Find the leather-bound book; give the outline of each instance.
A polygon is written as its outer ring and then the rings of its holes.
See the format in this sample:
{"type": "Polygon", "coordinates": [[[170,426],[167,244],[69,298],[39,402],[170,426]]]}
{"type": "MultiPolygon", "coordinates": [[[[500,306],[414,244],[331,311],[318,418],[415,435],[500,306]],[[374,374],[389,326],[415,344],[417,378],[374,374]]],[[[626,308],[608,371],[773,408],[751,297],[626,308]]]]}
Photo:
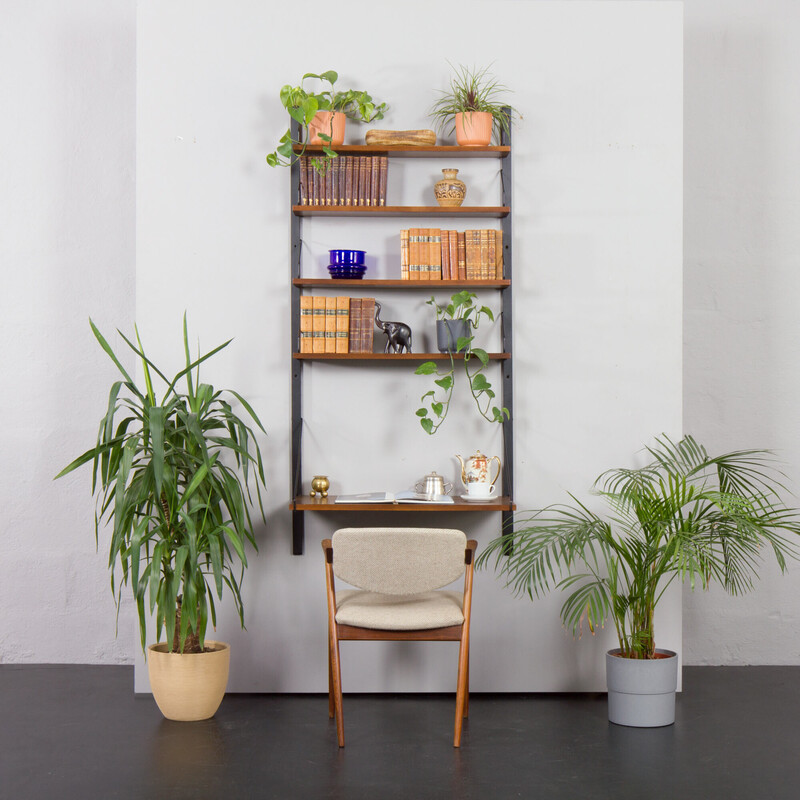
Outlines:
{"type": "Polygon", "coordinates": [[[386,206],[388,174],[388,156],[379,156],[379,192],[378,197],[380,206],[386,206]]]}
{"type": "Polygon", "coordinates": [[[313,297],[312,335],[312,352],[316,354],[325,352],[325,326],[326,314],[325,297],[319,296],[313,297]]]}
{"type": "Polygon", "coordinates": [[[299,192],[300,196],[299,200],[299,204],[304,206],[309,204],[309,191],[308,156],[300,156],[300,181],[299,192]]]}
{"type": "Polygon", "coordinates": [[[495,245],[496,251],[495,276],[498,280],[504,279],[504,259],[503,236],[503,232],[501,228],[500,230],[495,231],[495,245]]]}
{"type": "MultiPolygon", "coordinates": [[[[489,248],[489,237],[492,232],[488,229],[482,229],[480,232],[480,279],[487,279],[490,277],[489,270],[490,259],[489,248]]],[[[492,276],[495,268],[492,266],[492,276]]],[[[492,260],[491,264],[494,265],[494,261],[492,260]]]]}
{"type": "Polygon", "coordinates": [[[304,295],[300,297],[300,333],[299,352],[304,353],[313,353],[313,297],[310,295],[304,295]]]}
{"type": "Polygon", "coordinates": [[[442,280],[442,233],[441,229],[431,229],[429,233],[429,253],[428,280],[442,280]]]}
{"type": "Polygon", "coordinates": [[[449,239],[448,243],[449,247],[449,255],[451,267],[451,280],[458,280],[462,279],[459,269],[458,238],[458,232],[453,230],[454,231],[449,231],[449,239]]]}
{"type": "Polygon", "coordinates": [[[349,323],[350,297],[346,296],[339,296],[335,298],[336,302],[336,326],[335,353],[349,353],[349,323]]]}
{"type": "Polygon", "coordinates": [[[350,298],[349,321],[349,353],[356,353],[361,352],[360,330],[361,328],[361,310],[362,298],[350,298]]]}
{"type": "Polygon", "coordinates": [[[466,280],[466,232],[457,232],[457,239],[458,278],[461,282],[466,280]]]}
{"type": "Polygon", "coordinates": [[[374,330],[375,326],[374,318],[375,312],[375,298],[362,298],[361,311],[361,328],[360,332],[361,348],[361,352],[366,353],[373,353],[374,330]]]}
{"type": "Polygon", "coordinates": [[[354,187],[357,194],[357,174],[355,174],[357,161],[356,157],[348,156],[346,164],[345,187],[345,205],[350,206],[354,205],[354,187]]]}
{"type": "Polygon", "coordinates": [[[409,280],[409,230],[401,230],[400,235],[400,253],[401,275],[402,280],[409,280]]]}
{"type": "Polygon", "coordinates": [[[336,301],[336,297],[325,297],[325,353],[336,353],[336,333],[337,323],[336,314],[337,308],[336,301]]]}
{"type": "Polygon", "coordinates": [[[369,205],[376,208],[379,204],[380,182],[380,156],[370,156],[370,163],[371,172],[370,183],[370,201],[369,205]]]}

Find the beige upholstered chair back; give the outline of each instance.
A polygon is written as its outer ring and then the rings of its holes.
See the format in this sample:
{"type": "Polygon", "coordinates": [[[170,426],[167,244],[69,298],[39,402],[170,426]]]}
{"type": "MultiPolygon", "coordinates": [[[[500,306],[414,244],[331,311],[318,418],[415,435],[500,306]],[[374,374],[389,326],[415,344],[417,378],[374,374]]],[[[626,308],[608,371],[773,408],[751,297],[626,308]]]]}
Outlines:
{"type": "Polygon", "coordinates": [[[451,583],[464,574],[465,562],[466,536],[462,531],[450,529],[406,528],[345,528],[336,531],[332,538],[334,574],[342,580],[361,589],[384,594],[411,595],[438,589],[451,583]]]}

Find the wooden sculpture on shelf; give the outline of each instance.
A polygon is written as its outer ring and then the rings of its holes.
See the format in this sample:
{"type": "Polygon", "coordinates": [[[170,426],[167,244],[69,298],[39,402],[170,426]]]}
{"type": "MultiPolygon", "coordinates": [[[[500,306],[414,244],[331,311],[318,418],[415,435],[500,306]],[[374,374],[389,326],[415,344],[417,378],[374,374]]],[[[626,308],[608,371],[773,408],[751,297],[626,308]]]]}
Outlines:
{"type": "Polygon", "coordinates": [[[406,353],[411,353],[412,337],[412,332],[410,327],[406,324],[402,322],[390,321],[382,321],[380,317],[381,305],[376,299],[375,304],[375,323],[388,337],[384,353],[402,353],[404,348],[406,353]]]}

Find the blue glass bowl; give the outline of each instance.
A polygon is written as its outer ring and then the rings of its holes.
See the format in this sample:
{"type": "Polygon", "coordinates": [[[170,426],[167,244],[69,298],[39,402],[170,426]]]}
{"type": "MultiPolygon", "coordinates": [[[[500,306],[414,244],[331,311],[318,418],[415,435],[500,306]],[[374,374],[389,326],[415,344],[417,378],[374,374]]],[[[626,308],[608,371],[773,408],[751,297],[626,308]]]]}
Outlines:
{"type": "Polygon", "coordinates": [[[367,269],[367,266],[345,265],[340,265],[332,264],[328,266],[328,271],[333,279],[362,279],[367,269]]]}
{"type": "Polygon", "coordinates": [[[329,251],[331,265],[337,265],[364,266],[366,251],[346,249],[333,249],[329,251]]]}

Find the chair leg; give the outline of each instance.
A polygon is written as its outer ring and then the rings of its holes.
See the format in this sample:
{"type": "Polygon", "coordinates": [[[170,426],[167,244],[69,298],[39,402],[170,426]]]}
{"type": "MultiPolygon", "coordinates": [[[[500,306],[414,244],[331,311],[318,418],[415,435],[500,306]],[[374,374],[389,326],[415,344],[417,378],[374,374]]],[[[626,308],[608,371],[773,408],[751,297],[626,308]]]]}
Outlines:
{"type": "Polygon", "coordinates": [[[334,696],[333,669],[331,653],[332,649],[330,629],[329,631],[328,640],[328,655],[327,659],[328,665],[328,686],[329,708],[329,718],[333,719],[335,715],[334,696]]]}
{"type": "Polygon", "coordinates": [[[465,684],[464,711],[463,716],[464,719],[468,718],[469,712],[469,651],[467,654],[466,675],[465,684]]]}
{"type": "Polygon", "coordinates": [[[330,641],[331,675],[333,687],[333,698],[336,721],[338,744],[340,748],[345,746],[343,722],[342,692],[341,681],[339,646],[338,637],[333,629],[330,641]]]}
{"type": "Polygon", "coordinates": [[[468,672],[468,659],[469,655],[468,651],[469,643],[468,638],[462,637],[459,650],[459,656],[457,690],[454,741],[453,746],[457,748],[460,746],[463,719],[466,715],[466,704],[468,672]]]}

